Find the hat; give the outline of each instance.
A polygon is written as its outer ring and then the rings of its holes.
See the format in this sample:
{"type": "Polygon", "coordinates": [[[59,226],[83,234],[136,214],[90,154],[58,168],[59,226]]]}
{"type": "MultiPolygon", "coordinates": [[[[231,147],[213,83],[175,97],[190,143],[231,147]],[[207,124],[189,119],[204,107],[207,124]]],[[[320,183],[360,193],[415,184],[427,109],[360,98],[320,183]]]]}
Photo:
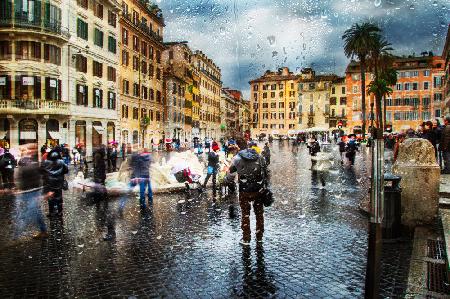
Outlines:
{"type": "Polygon", "coordinates": [[[216,144],[212,146],[212,150],[214,151],[218,151],[220,149],[218,145],[216,144]]]}

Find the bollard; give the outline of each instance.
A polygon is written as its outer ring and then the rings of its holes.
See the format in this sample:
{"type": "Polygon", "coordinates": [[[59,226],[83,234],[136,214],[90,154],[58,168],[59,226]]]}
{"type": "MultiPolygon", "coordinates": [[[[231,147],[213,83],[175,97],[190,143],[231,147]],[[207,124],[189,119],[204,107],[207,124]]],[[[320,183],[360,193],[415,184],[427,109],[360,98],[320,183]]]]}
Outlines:
{"type": "Polygon", "coordinates": [[[401,236],[401,192],[400,183],[402,177],[390,174],[384,174],[384,181],[385,182],[384,189],[384,214],[382,226],[382,235],[383,239],[390,239],[397,238],[401,236]]]}
{"type": "Polygon", "coordinates": [[[434,148],[428,140],[416,138],[407,138],[400,146],[398,156],[393,167],[393,173],[402,177],[400,184],[402,191],[401,207],[402,211],[402,225],[412,230],[416,225],[424,225],[433,224],[437,216],[439,199],[440,172],[440,168],[436,161],[434,148]]]}

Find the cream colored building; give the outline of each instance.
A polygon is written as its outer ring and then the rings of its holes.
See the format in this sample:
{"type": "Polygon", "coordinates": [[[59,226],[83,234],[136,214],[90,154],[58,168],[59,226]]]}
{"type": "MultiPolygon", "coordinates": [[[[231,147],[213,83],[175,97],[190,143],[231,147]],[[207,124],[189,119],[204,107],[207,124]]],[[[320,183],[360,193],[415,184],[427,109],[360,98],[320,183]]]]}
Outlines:
{"type": "Polygon", "coordinates": [[[317,130],[329,130],[330,102],[330,95],[332,83],[338,77],[335,75],[316,75],[313,70],[308,68],[302,70],[299,82],[299,112],[301,116],[299,120],[299,131],[306,130],[312,131],[317,130]]]}
{"type": "Polygon", "coordinates": [[[161,12],[157,5],[146,4],[138,0],[123,0],[121,4],[120,31],[119,45],[120,49],[120,70],[119,75],[121,103],[119,109],[122,142],[126,144],[137,144],[141,147],[151,148],[152,143],[157,144],[164,136],[164,90],[163,85],[164,75],[162,63],[162,51],[164,50],[163,37],[164,20],[161,12]]]}
{"type": "Polygon", "coordinates": [[[250,94],[251,136],[255,137],[261,134],[270,135],[274,137],[285,136],[296,133],[299,127],[298,108],[298,75],[295,75],[286,67],[275,72],[267,71],[264,75],[257,79],[250,81],[250,94]]]}
{"type": "Polygon", "coordinates": [[[220,104],[222,83],[221,78],[221,70],[215,63],[202,52],[197,50],[194,53],[192,61],[195,69],[197,70],[200,76],[200,102],[199,109],[200,107],[199,136],[202,139],[206,137],[218,140],[221,136],[220,121],[220,104]]]}
{"type": "Polygon", "coordinates": [[[0,146],[5,147],[17,148],[19,144],[36,143],[40,146],[44,144],[64,143],[68,142],[69,117],[71,112],[67,78],[67,44],[69,37],[67,28],[61,23],[64,15],[60,8],[65,6],[59,0],[51,0],[45,3],[38,1],[3,1],[0,12],[1,23],[0,30],[0,146]]]}
{"type": "Polygon", "coordinates": [[[67,92],[69,101],[71,105],[71,114],[68,128],[68,143],[72,146],[79,143],[85,144],[87,155],[92,155],[93,148],[114,140],[119,141],[120,137],[120,128],[118,118],[118,81],[117,77],[119,56],[117,42],[119,35],[118,15],[120,11],[120,4],[114,0],[99,0],[95,1],[81,0],[63,0],[63,21],[69,28],[70,36],[67,53],[64,57],[68,64],[68,81],[67,92]]]}

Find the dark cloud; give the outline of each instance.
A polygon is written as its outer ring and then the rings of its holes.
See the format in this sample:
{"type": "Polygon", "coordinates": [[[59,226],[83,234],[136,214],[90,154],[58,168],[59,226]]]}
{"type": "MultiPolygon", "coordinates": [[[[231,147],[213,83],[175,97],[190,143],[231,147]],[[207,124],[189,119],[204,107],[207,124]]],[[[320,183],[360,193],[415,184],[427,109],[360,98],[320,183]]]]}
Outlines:
{"type": "Polygon", "coordinates": [[[342,75],[348,62],[342,51],[343,43],[341,37],[344,31],[354,23],[369,20],[377,22],[384,31],[386,37],[396,50],[395,54],[418,54],[423,51],[433,51],[436,55],[441,53],[450,17],[450,3],[446,0],[260,0],[158,0],[166,21],[165,40],[188,40],[193,49],[201,49],[221,67],[224,85],[241,89],[248,95],[248,81],[263,74],[266,69],[275,69],[285,65],[295,71],[307,66],[312,66],[320,73],[335,72],[342,75]]]}

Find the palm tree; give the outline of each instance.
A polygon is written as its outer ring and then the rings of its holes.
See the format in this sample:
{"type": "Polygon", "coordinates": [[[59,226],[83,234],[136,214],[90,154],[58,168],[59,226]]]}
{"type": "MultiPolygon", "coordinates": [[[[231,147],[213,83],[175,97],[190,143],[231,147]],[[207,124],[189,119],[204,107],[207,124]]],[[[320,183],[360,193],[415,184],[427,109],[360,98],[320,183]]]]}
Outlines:
{"type": "Polygon", "coordinates": [[[377,116],[378,128],[383,128],[383,119],[381,111],[381,101],[385,96],[390,94],[394,91],[390,88],[388,83],[385,79],[379,78],[375,78],[369,85],[368,94],[372,94],[374,95],[376,99],[377,111],[377,116]]]}
{"type": "Polygon", "coordinates": [[[361,84],[362,106],[362,116],[363,120],[362,127],[363,138],[365,137],[366,115],[366,106],[365,97],[366,93],[365,88],[365,76],[367,59],[371,49],[373,48],[374,40],[380,31],[379,27],[372,23],[368,22],[365,22],[361,24],[354,23],[351,28],[345,31],[342,37],[344,41],[344,52],[346,56],[352,59],[356,56],[359,60],[360,64],[361,84]]]}
{"type": "MultiPolygon", "coordinates": [[[[380,74],[380,78],[385,80],[388,86],[394,86],[397,82],[397,71],[392,68],[387,68],[380,74]]],[[[384,97],[383,101],[384,105],[383,114],[384,125],[386,126],[386,100],[384,97]]]]}

